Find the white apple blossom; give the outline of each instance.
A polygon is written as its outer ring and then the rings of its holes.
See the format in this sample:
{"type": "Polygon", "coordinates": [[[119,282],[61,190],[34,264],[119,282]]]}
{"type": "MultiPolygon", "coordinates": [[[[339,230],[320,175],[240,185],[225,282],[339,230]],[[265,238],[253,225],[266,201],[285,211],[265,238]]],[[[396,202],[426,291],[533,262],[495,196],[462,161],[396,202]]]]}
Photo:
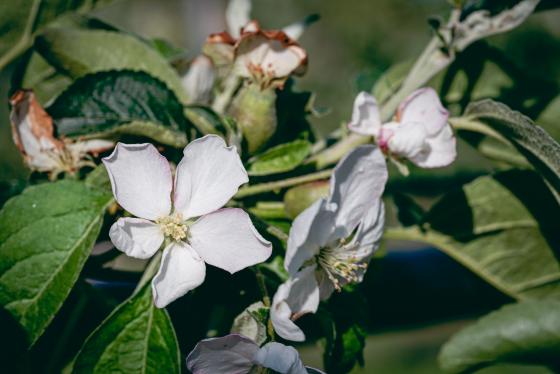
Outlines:
{"type": "Polygon", "coordinates": [[[340,290],[345,284],[361,282],[372,255],[378,247],[384,225],[384,207],[381,198],[388,176],[385,160],[380,149],[372,145],[366,145],[355,149],[339,162],[331,178],[330,195],[317,201],[303,212],[294,220],[290,231],[284,265],[290,276],[287,282],[281,285],[274,296],[271,309],[271,320],[276,331],[283,338],[296,341],[305,341],[305,335],[294,321],[304,314],[316,312],[320,300],[326,300],[335,289],[340,290]]]}
{"type": "Polygon", "coordinates": [[[236,334],[231,334],[223,337],[207,339],[200,341],[187,357],[187,368],[194,374],[207,374],[214,373],[241,374],[258,372],[262,368],[272,369],[275,373],[286,374],[322,374],[319,370],[304,366],[296,349],[276,342],[269,342],[261,348],[249,338],[236,334]]]}
{"type": "Polygon", "coordinates": [[[252,4],[251,0],[230,0],[227,6],[226,11],[226,16],[225,16],[228,33],[234,38],[238,38],[240,36],[242,28],[249,23],[252,8],[252,4]]]}
{"type": "Polygon", "coordinates": [[[108,171],[114,196],[119,204],[127,211],[138,218],[121,218],[111,227],[109,235],[115,247],[132,257],[143,259],[152,257],[165,242],[160,268],[152,281],[155,306],[161,308],[200,285],[205,279],[205,262],[233,273],[252,265],[265,261],[271,255],[271,244],[259,235],[247,214],[243,210],[235,208],[221,208],[237,191],[240,185],[248,181],[248,177],[234,146],[229,148],[219,136],[208,135],[191,142],[184,150],[184,157],[177,166],[174,180],[168,161],[150,144],[118,144],[113,153],[103,161],[108,171]]]}
{"type": "Polygon", "coordinates": [[[55,179],[60,172],[74,173],[84,166],[96,166],[88,153],[96,154],[112,148],[113,142],[105,140],[72,141],[68,139],[57,139],[54,135],[53,120],[38,102],[33,92],[29,90],[19,90],[11,97],[10,102],[12,109],[10,115],[12,134],[14,142],[22,154],[26,164],[32,171],[46,172],[50,174],[51,179],[55,179]]]}
{"type": "Polygon", "coordinates": [[[399,107],[395,116],[394,121],[382,124],[379,112],[379,108],[374,97],[366,92],[361,92],[355,99],[351,122],[349,124],[349,129],[359,134],[373,136],[383,151],[391,156],[408,159],[417,166],[425,168],[434,168],[446,166],[453,162],[456,157],[456,141],[451,127],[447,121],[449,113],[442,105],[436,92],[430,88],[423,88],[412,93],[399,107]]]}
{"type": "Polygon", "coordinates": [[[292,74],[301,75],[305,73],[307,66],[307,55],[306,51],[284,32],[280,30],[262,30],[257,21],[251,21],[242,30],[240,38],[235,46],[234,53],[234,68],[237,74],[245,78],[249,78],[254,82],[264,87],[274,84],[281,86],[286,79],[292,74]]]}
{"type": "Polygon", "coordinates": [[[212,95],[212,91],[216,77],[216,73],[211,59],[204,55],[199,55],[192,61],[188,71],[182,78],[182,84],[189,98],[189,103],[206,104],[210,101],[212,95]]]}

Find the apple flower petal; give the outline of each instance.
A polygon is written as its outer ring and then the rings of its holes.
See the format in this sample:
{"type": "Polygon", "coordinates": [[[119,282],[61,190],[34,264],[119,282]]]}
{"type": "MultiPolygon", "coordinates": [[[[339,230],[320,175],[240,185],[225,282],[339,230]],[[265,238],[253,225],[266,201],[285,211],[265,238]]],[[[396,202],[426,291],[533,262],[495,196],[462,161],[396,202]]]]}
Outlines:
{"type": "Polygon", "coordinates": [[[292,276],[296,274],[304,263],[318,254],[320,248],[326,244],[331,235],[334,225],[334,213],[328,209],[328,205],[325,199],[319,199],[297,216],[294,220],[290,229],[284,263],[285,268],[292,276]]]}
{"type": "Polygon", "coordinates": [[[214,135],[207,135],[191,142],[184,150],[184,157],[177,166],[175,180],[174,204],[176,211],[180,212],[185,219],[204,215],[220,208],[228,202],[236,193],[240,185],[248,182],[248,175],[234,146],[227,147],[223,139],[214,135]]]}
{"type": "Polygon", "coordinates": [[[438,95],[434,89],[428,87],[417,90],[407,97],[403,103],[401,103],[396,113],[397,121],[404,124],[410,122],[419,123],[423,125],[428,135],[432,136],[438,133],[447,123],[449,112],[443,106],[438,95]]]}
{"type": "Polygon", "coordinates": [[[314,274],[316,268],[314,264],[305,268],[287,281],[279,286],[274,296],[270,312],[270,317],[275,331],[284,339],[296,341],[305,341],[305,336],[303,332],[293,321],[307,313],[315,313],[319,304],[319,290],[314,274]]]}
{"type": "Polygon", "coordinates": [[[367,92],[360,92],[355,99],[353,106],[352,118],[350,123],[348,124],[348,128],[352,131],[362,135],[377,136],[381,128],[381,120],[378,106],[375,98],[367,92]]]}
{"type": "Polygon", "coordinates": [[[111,183],[113,194],[120,205],[126,210],[137,217],[153,220],[169,215],[171,208],[172,175],[168,161],[160,154],[152,144],[128,144],[118,143],[111,155],[102,160],[107,169],[111,183]]]}
{"type": "Polygon", "coordinates": [[[216,75],[214,67],[211,59],[204,55],[198,55],[192,62],[188,71],[182,78],[182,84],[189,98],[189,103],[206,104],[210,101],[216,75]]]}
{"type": "Polygon", "coordinates": [[[249,23],[250,19],[250,15],[252,6],[251,0],[230,0],[226,9],[226,22],[228,31],[234,38],[238,38],[240,36],[242,28],[249,23]]]}
{"type": "Polygon", "coordinates": [[[379,148],[372,145],[365,145],[356,148],[338,163],[331,178],[331,193],[328,202],[336,207],[335,228],[331,236],[331,240],[346,238],[354,231],[370,206],[380,199],[385,187],[388,177],[387,166],[383,155],[379,148]]]}
{"type": "Polygon", "coordinates": [[[265,261],[270,257],[272,249],[271,243],[261,237],[253,225],[248,214],[241,209],[235,208],[226,208],[200,217],[190,228],[190,236],[189,241],[192,247],[208,264],[218,267],[229,272],[234,273],[245,268],[265,261]]]}
{"type": "Polygon", "coordinates": [[[240,76],[259,80],[270,81],[286,79],[290,74],[304,75],[307,65],[307,53],[292,39],[282,31],[278,30],[266,31],[261,30],[257,22],[251,22],[244,28],[240,38],[235,47],[235,70],[240,76]]]}
{"type": "Polygon", "coordinates": [[[271,369],[280,374],[308,374],[301,360],[298,352],[295,348],[276,342],[269,342],[257,351],[253,358],[253,362],[263,367],[271,369]]]}
{"type": "Polygon", "coordinates": [[[302,35],[306,29],[314,23],[318,21],[320,17],[318,14],[313,14],[308,16],[304,19],[300,21],[295,22],[283,28],[282,31],[289,37],[294,40],[298,40],[302,35]]]}
{"type": "Polygon", "coordinates": [[[199,342],[187,357],[187,368],[194,374],[226,373],[237,374],[242,374],[249,373],[254,364],[252,359],[259,350],[258,345],[250,339],[238,334],[233,334],[222,337],[206,339],[199,342]]]}
{"type": "Polygon", "coordinates": [[[383,136],[379,141],[386,144],[390,153],[401,157],[411,159],[429,150],[426,140],[428,139],[428,135],[422,123],[414,122],[407,122],[403,123],[391,122],[383,126],[382,132],[383,136]]]}
{"type": "Polygon", "coordinates": [[[410,158],[411,161],[418,166],[425,168],[434,168],[447,166],[453,162],[457,156],[456,147],[456,140],[450,125],[446,124],[439,133],[432,137],[426,138],[427,147],[426,151],[422,152],[415,156],[410,158]]]}
{"type": "Polygon", "coordinates": [[[109,236],[115,247],[123,252],[128,256],[140,259],[146,259],[152,257],[160,247],[164,241],[164,237],[163,233],[158,225],[148,220],[137,218],[120,218],[110,227],[109,236]]]}
{"type": "Polygon", "coordinates": [[[154,304],[159,308],[163,308],[178,298],[184,295],[189,291],[199,286],[204,281],[206,268],[204,262],[196,252],[187,244],[183,242],[173,242],[165,248],[163,254],[159,271],[152,280],[152,288],[154,300],[154,304]]]}

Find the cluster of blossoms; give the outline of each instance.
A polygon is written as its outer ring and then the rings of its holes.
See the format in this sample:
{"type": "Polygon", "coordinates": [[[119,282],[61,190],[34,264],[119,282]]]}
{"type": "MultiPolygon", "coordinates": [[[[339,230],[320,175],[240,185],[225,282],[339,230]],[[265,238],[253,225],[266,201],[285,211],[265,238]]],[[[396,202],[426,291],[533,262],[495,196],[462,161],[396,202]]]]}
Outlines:
{"type": "MultiPolygon", "coordinates": [[[[388,177],[386,157],[405,170],[402,160],[407,159],[419,167],[432,168],[449,165],[456,158],[455,139],[447,120],[449,115],[433,89],[423,88],[412,93],[399,107],[392,121],[383,124],[375,97],[363,92],[356,97],[349,129],[357,133],[373,137],[377,145],[364,145],[353,150],[337,164],[331,177],[329,195],[316,201],[295,218],[289,233],[284,265],[289,277],[275,292],[270,309],[270,321],[277,334],[286,340],[305,341],[305,334],[294,322],[304,314],[316,312],[320,303],[347,285],[362,282],[370,260],[379,247],[384,228],[385,218],[382,196],[388,177]]],[[[189,143],[183,152],[183,158],[174,169],[152,144],[117,144],[111,155],[103,159],[116,201],[129,215],[118,219],[111,227],[109,236],[114,246],[130,257],[147,260],[163,249],[159,269],[151,281],[154,305],[161,309],[204,282],[207,263],[232,273],[268,260],[272,251],[272,245],[258,233],[246,212],[237,208],[223,208],[249,178],[235,146],[228,146],[219,136],[207,135],[189,143]]],[[[183,81],[192,103],[209,104],[220,73],[225,69],[228,76],[243,80],[260,94],[281,88],[290,75],[304,74],[307,66],[307,54],[295,41],[301,34],[309,21],[297,23],[282,30],[262,30],[256,21],[250,21],[250,0],[232,0],[227,15],[229,31],[211,35],[206,42],[203,54],[194,59],[183,81]]],[[[20,91],[13,96],[11,118],[14,139],[30,169],[50,173],[53,179],[61,172],[75,173],[81,166],[94,165],[89,154],[112,149],[113,142],[103,140],[73,141],[55,138],[52,120],[29,91],[20,91]]],[[[296,350],[278,343],[270,342],[261,347],[249,338],[236,334],[201,341],[187,358],[187,367],[194,373],[250,373],[271,370],[285,374],[321,373],[303,365],[296,350]]],[[[237,106],[246,108],[249,101],[237,98],[237,106]]]]}
{"type": "Polygon", "coordinates": [[[228,30],[210,35],[207,39],[202,54],[193,59],[189,69],[183,78],[183,84],[193,103],[204,104],[209,103],[212,96],[212,91],[216,81],[221,76],[239,77],[257,85],[262,89],[282,87],[287,78],[292,74],[301,75],[305,73],[307,66],[307,52],[295,41],[300,37],[307,25],[316,19],[311,18],[290,25],[281,30],[263,30],[257,21],[250,19],[251,5],[250,0],[232,0],[229,4],[226,14],[228,30]]]}

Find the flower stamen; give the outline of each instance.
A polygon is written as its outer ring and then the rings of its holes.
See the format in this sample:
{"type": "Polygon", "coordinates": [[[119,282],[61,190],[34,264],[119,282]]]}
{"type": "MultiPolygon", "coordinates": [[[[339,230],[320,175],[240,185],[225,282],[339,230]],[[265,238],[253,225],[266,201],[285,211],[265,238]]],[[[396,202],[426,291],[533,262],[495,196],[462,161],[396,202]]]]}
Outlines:
{"type": "Polygon", "coordinates": [[[361,263],[359,259],[350,257],[347,257],[340,247],[344,243],[340,243],[338,246],[332,247],[326,247],[322,248],[316,258],[317,263],[326,274],[337,291],[341,291],[342,287],[340,282],[345,280],[349,283],[355,283],[360,281],[359,274],[360,270],[364,270],[368,267],[367,263],[361,263]]]}
{"type": "Polygon", "coordinates": [[[183,219],[181,213],[175,213],[165,217],[159,218],[156,222],[160,227],[164,235],[169,238],[175,241],[183,241],[188,238],[188,227],[186,223],[183,219]]]}

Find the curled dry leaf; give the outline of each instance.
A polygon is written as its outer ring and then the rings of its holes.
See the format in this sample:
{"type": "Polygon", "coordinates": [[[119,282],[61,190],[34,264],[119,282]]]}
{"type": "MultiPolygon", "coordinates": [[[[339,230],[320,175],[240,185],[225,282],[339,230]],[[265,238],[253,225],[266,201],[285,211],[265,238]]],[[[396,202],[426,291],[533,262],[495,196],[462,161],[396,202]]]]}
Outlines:
{"type": "Polygon", "coordinates": [[[33,171],[48,172],[51,179],[55,179],[58,174],[62,172],[74,173],[82,167],[95,165],[88,153],[97,154],[113,147],[113,142],[104,140],[94,140],[73,142],[67,139],[59,139],[55,137],[54,132],[53,120],[40,104],[31,90],[18,90],[10,99],[11,111],[10,118],[14,143],[22,154],[26,165],[33,171]]]}

